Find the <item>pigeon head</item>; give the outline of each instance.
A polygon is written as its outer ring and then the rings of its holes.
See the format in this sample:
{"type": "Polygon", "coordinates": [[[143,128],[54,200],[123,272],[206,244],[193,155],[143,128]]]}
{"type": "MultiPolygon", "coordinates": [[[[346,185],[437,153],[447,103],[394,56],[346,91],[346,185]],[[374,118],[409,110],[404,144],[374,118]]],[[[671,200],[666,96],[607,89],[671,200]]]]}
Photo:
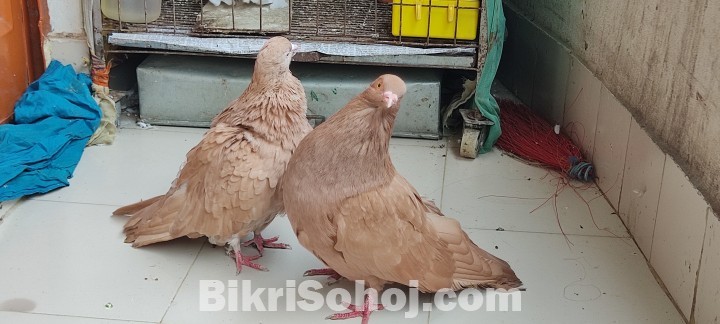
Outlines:
{"type": "Polygon", "coordinates": [[[397,109],[399,103],[406,91],[406,87],[404,81],[400,78],[391,74],[384,74],[377,78],[366,91],[366,98],[378,108],[382,108],[386,109],[393,108],[397,109]]]}
{"type": "Polygon", "coordinates": [[[260,50],[257,56],[257,61],[256,65],[259,64],[264,67],[274,67],[277,69],[279,66],[281,70],[289,70],[290,63],[298,47],[290,42],[287,38],[279,36],[268,39],[260,50]]]}

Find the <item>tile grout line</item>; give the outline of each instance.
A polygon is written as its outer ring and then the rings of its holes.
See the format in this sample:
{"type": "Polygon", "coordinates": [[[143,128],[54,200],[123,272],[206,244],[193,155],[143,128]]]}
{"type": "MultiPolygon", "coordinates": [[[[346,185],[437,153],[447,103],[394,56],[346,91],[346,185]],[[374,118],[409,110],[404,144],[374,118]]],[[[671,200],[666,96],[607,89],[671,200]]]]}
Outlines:
{"type": "Polygon", "coordinates": [[[427,319],[426,324],[430,324],[431,322],[432,307],[431,309],[428,313],[427,315],[427,319]]]}
{"type": "MultiPolygon", "coordinates": [[[[500,231],[496,229],[488,228],[483,228],[469,227],[463,226],[464,230],[489,231],[502,232],[519,233],[534,234],[557,235],[563,235],[562,233],[544,232],[527,231],[515,230],[507,230],[507,229],[500,231]]],[[[632,239],[632,236],[622,236],[600,235],[578,234],[564,234],[565,236],[582,237],[606,238],[621,239],[632,239]]]]}
{"type": "Polygon", "coordinates": [[[118,129],[122,130],[126,130],[142,132],[159,132],[172,133],[193,134],[197,134],[202,135],[202,134],[199,130],[203,130],[206,132],[210,128],[200,127],[184,127],[193,130],[187,130],[185,131],[169,129],[155,128],[150,129],[134,128],[129,128],[119,127],[118,129]],[[198,130],[198,131],[197,132],[194,130],[198,130]]]}
{"type": "Polygon", "coordinates": [[[654,235],[656,230],[657,220],[658,213],[661,199],[665,173],[665,167],[666,169],[668,155],[664,153],[663,166],[663,171],[661,175],[660,182],[660,187],[658,191],[658,201],[656,205],[655,220],[653,225],[653,229],[651,238],[650,243],[650,250],[647,256],[648,263],[651,263],[652,254],[654,243],[654,235]]]}
{"type": "Polygon", "coordinates": [[[440,204],[439,208],[442,210],[443,206],[445,190],[445,180],[447,172],[448,159],[449,151],[449,143],[448,138],[445,138],[445,150],[443,162],[444,163],[443,168],[442,178],[440,192],[440,204]]]}
{"type": "MultiPolygon", "coordinates": [[[[123,322],[147,323],[151,323],[154,324],[158,322],[139,320],[119,319],[99,317],[89,316],[74,315],[62,314],[57,314],[37,312],[20,312],[29,315],[40,315],[57,317],[70,318],[77,318],[90,319],[105,320],[123,322]]],[[[10,311],[0,311],[0,312],[12,312],[10,311]]]]}
{"type": "Polygon", "coordinates": [[[698,263],[698,267],[696,271],[696,277],[694,286],[693,297],[691,305],[690,315],[688,318],[688,323],[695,323],[695,312],[696,308],[698,287],[700,276],[700,270],[701,270],[704,251],[707,235],[709,223],[710,211],[711,207],[706,207],[706,219],[705,230],[703,234],[702,245],[701,249],[698,263]]]}
{"type": "Polygon", "coordinates": [[[597,122],[599,118],[600,112],[602,105],[601,106],[603,95],[603,88],[607,89],[601,81],[591,72],[592,76],[599,84],[600,88],[599,97],[597,101],[597,106],[596,115],[594,121],[595,127],[592,136],[592,149],[589,159],[593,162],[595,169],[596,177],[597,175],[597,168],[595,164],[596,146],[597,133],[598,131],[597,122]]]}
{"type": "Polygon", "coordinates": [[[76,204],[85,205],[101,206],[114,207],[122,207],[123,205],[108,204],[100,203],[85,202],[71,201],[63,201],[51,199],[33,198],[27,200],[30,201],[39,201],[43,202],[62,203],[76,204]]]}
{"type": "MultiPolygon", "coordinates": [[[[621,179],[620,184],[619,195],[616,212],[622,223],[622,217],[620,214],[620,208],[622,199],[622,195],[624,187],[624,180],[625,172],[628,161],[628,156],[631,132],[632,126],[634,119],[631,114],[630,122],[628,129],[628,137],[626,143],[625,151],[625,155],[621,172],[621,179]]],[[[627,224],[624,224],[630,236],[633,236],[627,224]]],[[[627,110],[624,106],[622,107],[627,110]]],[[[629,217],[628,222],[629,224],[629,217]]]]}
{"type": "Polygon", "coordinates": [[[193,266],[194,266],[202,251],[208,243],[206,240],[201,246],[192,262],[188,268],[185,275],[180,283],[173,296],[161,319],[159,323],[163,323],[163,322],[174,302],[179,292],[187,278],[193,266]]]}

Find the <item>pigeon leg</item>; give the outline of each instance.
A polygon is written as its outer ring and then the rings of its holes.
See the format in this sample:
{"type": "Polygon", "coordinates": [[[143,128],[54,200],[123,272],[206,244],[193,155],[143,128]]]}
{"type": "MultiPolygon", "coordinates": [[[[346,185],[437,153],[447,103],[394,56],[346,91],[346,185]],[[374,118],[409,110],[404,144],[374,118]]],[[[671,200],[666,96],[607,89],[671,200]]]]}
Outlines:
{"type": "Polygon", "coordinates": [[[268,271],[268,269],[262,265],[251,262],[261,257],[261,255],[257,255],[253,256],[243,255],[239,246],[228,249],[227,254],[235,260],[237,272],[236,274],[240,274],[242,270],[243,265],[257,270],[264,271],[268,271]]]}
{"type": "Polygon", "coordinates": [[[241,245],[246,246],[255,245],[261,257],[264,252],[264,248],[290,249],[292,248],[289,244],[281,243],[274,243],[280,238],[277,236],[267,239],[263,238],[260,232],[255,232],[253,239],[246,241],[241,245]]]}
{"type": "Polygon", "coordinates": [[[354,305],[349,304],[346,306],[350,312],[341,313],[337,313],[329,316],[325,319],[335,320],[339,320],[360,317],[362,318],[362,324],[366,324],[369,322],[369,318],[370,314],[374,311],[383,310],[384,306],[381,304],[375,304],[372,297],[368,294],[365,294],[364,300],[364,304],[358,310],[358,307],[354,305]]]}

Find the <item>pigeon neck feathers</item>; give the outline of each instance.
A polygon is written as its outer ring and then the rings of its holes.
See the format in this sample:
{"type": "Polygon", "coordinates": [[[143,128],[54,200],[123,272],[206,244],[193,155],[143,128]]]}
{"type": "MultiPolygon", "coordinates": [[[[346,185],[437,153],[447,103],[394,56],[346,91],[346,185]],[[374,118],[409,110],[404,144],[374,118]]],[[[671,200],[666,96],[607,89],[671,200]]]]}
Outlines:
{"type": "Polygon", "coordinates": [[[316,176],[306,178],[316,184],[305,184],[304,189],[308,194],[321,196],[329,200],[341,200],[378,187],[388,184],[396,174],[390,158],[388,149],[395,113],[386,108],[382,111],[368,106],[368,101],[357,96],[351,102],[308,135],[295,154],[308,156],[307,161],[314,160],[327,162],[300,166],[304,172],[310,172],[316,176]]]}
{"type": "Polygon", "coordinates": [[[302,137],[297,135],[301,132],[305,133],[309,131],[310,127],[306,119],[307,105],[304,90],[298,79],[288,72],[283,79],[275,82],[264,82],[268,79],[254,77],[250,84],[243,94],[229,105],[213,122],[212,126],[223,123],[229,126],[240,127],[252,132],[254,136],[272,142],[278,141],[285,148],[295,148],[302,137]]]}

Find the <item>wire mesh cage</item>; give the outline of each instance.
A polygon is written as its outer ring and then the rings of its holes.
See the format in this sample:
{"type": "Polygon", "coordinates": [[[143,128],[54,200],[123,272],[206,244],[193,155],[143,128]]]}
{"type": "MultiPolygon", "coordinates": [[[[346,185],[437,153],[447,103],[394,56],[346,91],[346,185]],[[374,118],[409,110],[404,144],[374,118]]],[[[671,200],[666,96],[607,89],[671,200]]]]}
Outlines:
{"type": "MultiPolygon", "coordinates": [[[[447,47],[479,49],[482,35],[481,0],[232,0],[102,0],[102,29],[105,34],[116,32],[133,33],[137,32],[182,35],[197,37],[264,37],[272,35],[283,35],[291,39],[326,42],[349,42],[359,44],[387,44],[417,47],[447,47]],[[140,15],[127,6],[129,2],[142,9],[140,15]]],[[[474,68],[479,66],[476,61],[474,68]]]]}

